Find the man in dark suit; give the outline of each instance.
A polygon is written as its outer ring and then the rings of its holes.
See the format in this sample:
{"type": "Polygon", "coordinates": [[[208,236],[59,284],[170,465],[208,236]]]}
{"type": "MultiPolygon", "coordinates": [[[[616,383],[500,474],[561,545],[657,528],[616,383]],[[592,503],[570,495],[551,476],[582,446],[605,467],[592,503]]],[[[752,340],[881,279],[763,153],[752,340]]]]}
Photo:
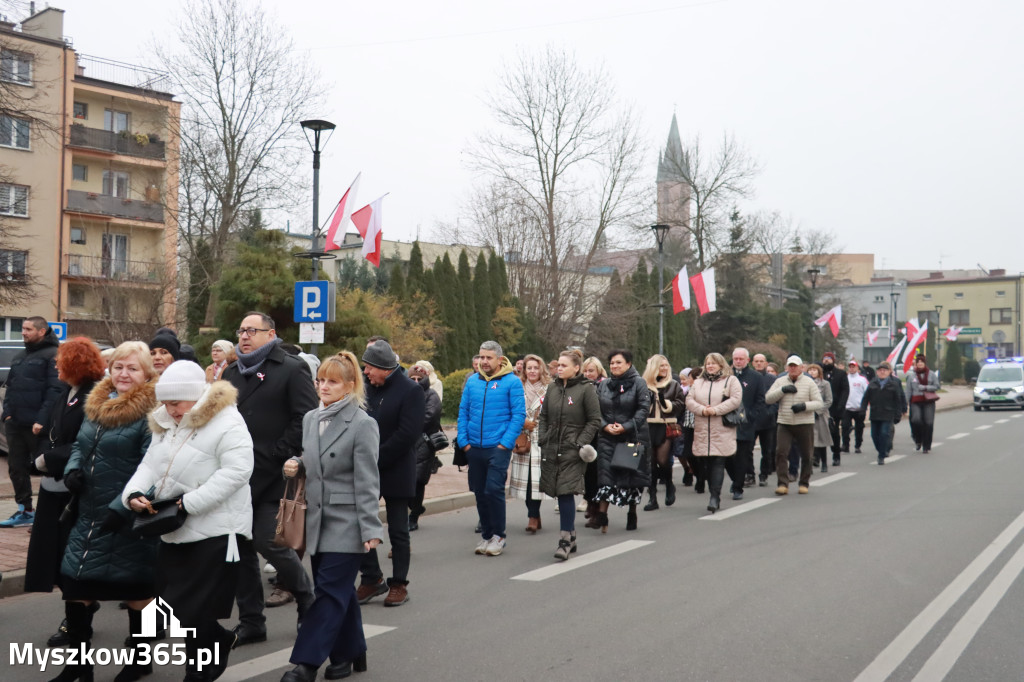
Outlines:
{"type": "Polygon", "coordinates": [[[743,486],[752,487],[754,483],[754,473],[753,450],[757,432],[757,426],[765,410],[765,387],[761,375],[749,364],[750,358],[749,351],[745,348],[739,347],[732,352],[732,371],[742,385],[742,401],[746,416],[746,421],[736,427],[736,452],[732,459],[732,491],[734,500],[743,500],[743,486]]]}
{"type": "Polygon", "coordinates": [[[277,338],[274,320],[261,312],[250,312],[245,316],[238,331],[237,360],[225,369],[222,378],[238,388],[238,408],[246,423],[253,440],[255,465],[250,481],[253,512],[253,541],[239,543],[240,565],[236,595],[240,621],[236,628],[237,646],[266,640],[263,587],[257,552],[276,568],[278,584],[293,595],[298,604],[299,621],[313,602],[313,585],[295,550],[276,546],[273,542],[279,503],[284,491],[282,465],[291,457],[301,455],[302,425],[304,415],[317,406],[318,402],[307,363],[298,357],[286,354],[280,347],[281,339],[277,338]]]}

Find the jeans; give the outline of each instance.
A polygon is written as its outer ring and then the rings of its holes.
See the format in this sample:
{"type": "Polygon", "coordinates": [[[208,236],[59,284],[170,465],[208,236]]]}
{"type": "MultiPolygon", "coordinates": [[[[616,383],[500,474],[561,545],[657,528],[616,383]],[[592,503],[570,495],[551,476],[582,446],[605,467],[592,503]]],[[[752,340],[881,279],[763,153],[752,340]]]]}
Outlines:
{"type": "Polygon", "coordinates": [[[878,454],[879,460],[887,457],[891,448],[892,440],[892,436],[894,424],[889,420],[871,420],[871,438],[878,454]]]}
{"type": "Polygon", "coordinates": [[[849,452],[850,446],[850,439],[851,429],[854,433],[855,439],[855,449],[860,449],[863,443],[863,437],[865,414],[865,410],[850,410],[848,409],[844,411],[842,422],[842,449],[849,452]]]}
{"type": "Polygon", "coordinates": [[[800,486],[808,486],[812,471],[813,424],[788,425],[779,423],[777,427],[777,440],[776,444],[778,481],[780,486],[787,485],[790,479],[789,474],[789,453],[791,445],[795,445],[800,453],[801,465],[799,473],[800,486]]]}
{"type": "MultiPolygon", "coordinates": [[[[409,498],[392,498],[384,497],[385,503],[388,536],[392,547],[392,577],[387,583],[406,584],[410,563],[409,498]]],[[[374,585],[384,577],[379,561],[377,547],[362,555],[360,570],[362,575],[362,584],[374,585]]]]}
{"type": "Polygon", "coordinates": [[[506,511],[505,488],[512,451],[498,447],[482,448],[471,446],[467,453],[469,468],[468,474],[469,486],[476,496],[477,507],[483,539],[489,539],[493,536],[506,537],[506,511]]]}
{"type": "Polygon", "coordinates": [[[257,552],[277,569],[278,586],[290,592],[295,596],[300,614],[304,612],[313,601],[313,584],[294,549],[276,546],[273,541],[276,528],[276,518],[279,505],[276,501],[253,504],[253,543],[239,543],[240,564],[236,594],[240,624],[248,630],[261,631],[265,629],[265,617],[263,613],[265,604],[260,567],[257,552]]]}
{"type": "Polygon", "coordinates": [[[933,435],[935,412],[935,403],[911,403],[909,410],[910,423],[912,435],[916,445],[922,446],[926,451],[931,449],[933,435]]]}
{"type": "Polygon", "coordinates": [[[558,495],[558,505],[560,520],[560,531],[575,531],[575,526],[576,506],[574,494],[558,495]]]}
{"type": "Polygon", "coordinates": [[[32,426],[17,424],[12,419],[5,422],[8,447],[8,461],[9,475],[14,491],[16,502],[24,506],[25,511],[33,511],[31,479],[30,474],[38,437],[32,431],[32,426]]]}
{"type": "Polygon", "coordinates": [[[306,613],[291,653],[290,662],[296,664],[305,664],[319,667],[329,657],[332,663],[351,661],[366,651],[360,607],[356,598],[354,582],[363,555],[344,553],[322,553],[311,556],[311,562],[315,578],[315,600],[306,613]]]}

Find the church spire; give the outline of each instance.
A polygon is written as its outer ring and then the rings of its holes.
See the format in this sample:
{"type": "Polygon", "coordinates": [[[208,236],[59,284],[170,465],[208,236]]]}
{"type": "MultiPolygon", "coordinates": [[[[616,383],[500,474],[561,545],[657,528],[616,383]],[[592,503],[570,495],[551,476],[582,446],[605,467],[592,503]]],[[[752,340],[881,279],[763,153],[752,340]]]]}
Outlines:
{"type": "Polygon", "coordinates": [[[684,164],[684,156],[675,113],[673,113],[669,134],[665,149],[659,156],[659,164],[657,182],[678,182],[683,180],[682,171],[684,164]]]}

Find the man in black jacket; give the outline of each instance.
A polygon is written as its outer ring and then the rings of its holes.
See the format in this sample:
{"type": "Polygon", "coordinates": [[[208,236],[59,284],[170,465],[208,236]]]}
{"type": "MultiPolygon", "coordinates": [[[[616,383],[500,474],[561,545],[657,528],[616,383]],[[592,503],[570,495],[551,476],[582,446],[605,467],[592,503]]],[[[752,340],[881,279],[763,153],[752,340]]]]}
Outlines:
{"type": "Polygon", "coordinates": [[[397,357],[389,344],[383,338],[368,344],[362,358],[366,377],[366,411],[378,424],[380,435],[378,465],[380,472],[380,493],[385,502],[389,540],[392,546],[393,574],[385,583],[376,548],[366,553],[361,566],[361,583],[357,590],[358,603],[365,604],[375,597],[387,593],[384,605],[392,608],[408,601],[408,573],[410,562],[409,504],[416,494],[416,463],[415,446],[423,431],[425,411],[425,394],[417,383],[401,372],[397,357]]]}
{"type": "Polygon", "coordinates": [[[44,318],[35,316],[23,320],[22,332],[25,349],[13,358],[8,376],[6,393],[4,398],[2,420],[7,436],[9,473],[18,507],[13,515],[0,523],[0,527],[15,527],[32,525],[34,518],[30,472],[38,438],[48,420],[52,407],[62,391],[63,383],[59,380],[55,362],[59,342],[44,318]]]}
{"type": "Polygon", "coordinates": [[[907,411],[906,397],[899,380],[891,376],[891,368],[888,362],[882,362],[877,367],[875,379],[871,381],[862,401],[861,409],[865,410],[870,406],[871,437],[878,453],[877,464],[882,466],[891,448],[893,427],[907,411]]]}
{"type": "Polygon", "coordinates": [[[841,443],[840,434],[840,425],[849,395],[849,382],[845,371],[841,368],[837,368],[835,364],[835,354],[831,352],[826,352],[823,357],[822,366],[823,370],[822,378],[830,383],[832,392],[832,402],[829,408],[829,426],[832,442],[832,466],[840,466],[841,443]]]}
{"type": "Polygon", "coordinates": [[[757,426],[766,408],[765,401],[765,386],[761,375],[749,365],[750,356],[748,349],[740,347],[733,350],[732,363],[733,372],[743,387],[742,403],[746,414],[746,420],[736,428],[737,449],[732,459],[733,466],[731,471],[733,500],[743,500],[743,486],[753,487],[754,483],[753,449],[756,436],[757,426]]]}
{"type": "Polygon", "coordinates": [[[277,584],[292,594],[297,602],[300,621],[314,599],[312,583],[295,550],[274,545],[277,510],[284,491],[283,464],[291,457],[301,455],[302,423],[305,414],[316,407],[318,402],[308,364],[298,357],[286,354],[280,347],[273,319],[259,311],[246,314],[238,331],[237,360],[225,369],[222,378],[238,388],[238,409],[246,423],[254,444],[254,469],[250,479],[253,514],[253,542],[239,542],[240,563],[236,594],[240,623],[235,627],[236,646],[267,640],[263,590],[257,551],[277,569],[277,584]]]}
{"type": "MultiPolygon", "coordinates": [[[[760,446],[761,456],[758,478],[758,485],[764,488],[767,484],[767,479],[775,470],[775,441],[777,426],[778,403],[771,405],[766,404],[761,416],[755,423],[755,434],[760,446]]],[[[767,373],[768,362],[766,356],[760,353],[753,356],[752,363],[754,368],[762,378],[762,383],[765,394],[777,378],[767,373]]]]}

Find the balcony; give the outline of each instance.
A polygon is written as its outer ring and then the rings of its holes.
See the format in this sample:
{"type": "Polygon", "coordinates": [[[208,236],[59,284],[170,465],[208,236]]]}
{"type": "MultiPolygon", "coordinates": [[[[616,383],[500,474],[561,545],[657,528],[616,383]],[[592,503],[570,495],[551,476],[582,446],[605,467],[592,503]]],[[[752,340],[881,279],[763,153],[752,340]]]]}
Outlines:
{"type": "Polygon", "coordinates": [[[67,190],[67,205],[66,210],[83,213],[159,223],[164,223],[164,214],[162,205],[139,200],[125,199],[119,197],[76,190],[67,190]]]}
{"type": "Polygon", "coordinates": [[[92,149],[148,159],[165,160],[165,143],[161,141],[151,140],[140,142],[134,134],[124,132],[120,133],[96,128],[92,128],[77,124],[73,124],[70,129],[70,146],[88,149],[92,149]]]}
{"type": "Polygon", "coordinates": [[[162,274],[164,270],[164,264],[157,262],[131,261],[99,256],[89,256],[73,254],[64,254],[64,260],[62,274],[70,278],[157,285],[161,283],[162,274]]]}

